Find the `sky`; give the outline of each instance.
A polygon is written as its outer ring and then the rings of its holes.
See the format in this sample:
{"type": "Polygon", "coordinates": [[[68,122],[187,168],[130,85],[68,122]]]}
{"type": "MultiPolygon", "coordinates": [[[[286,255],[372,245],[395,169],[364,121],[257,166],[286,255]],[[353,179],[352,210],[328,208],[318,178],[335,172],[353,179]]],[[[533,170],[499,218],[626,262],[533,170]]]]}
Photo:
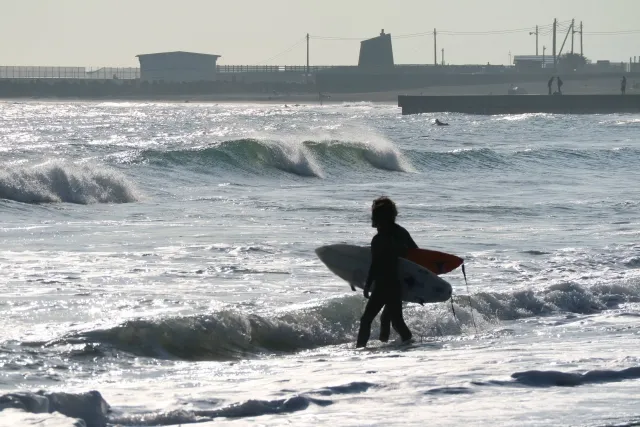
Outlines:
{"type": "MultiPolygon", "coordinates": [[[[584,55],[591,60],[627,61],[635,55],[640,60],[640,0],[306,0],[0,0],[0,65],[80,66],[89,67],[120,66],[138,66],[137,54],[179,50],[222,55],[218,64],[249,65],[304,65],[306,61],[306,33],[310,34],[310,65],[357,65],[360,40],[377,36],[382,29],[392,35],[395,63],[400,64],[434,63],[433,28],[437,28],[438,62],[444,47],[445,62],[455,64],[508,64],[512,55],[535,55],[535,26],[540,25],[539,54],[547,46],[546,54],[551,54],[552,37],[549,31],[555,17],[559,22],[558,50],[572,18],[584,24],[584,55]],[[625,31],[632,31],[626,34],[602,34],[625,31]]],[[[574,51],[580,52],[580,34],[575,34],[574,51]]],[[[562,52],[571,50],[571,34],[562,52]]]]}

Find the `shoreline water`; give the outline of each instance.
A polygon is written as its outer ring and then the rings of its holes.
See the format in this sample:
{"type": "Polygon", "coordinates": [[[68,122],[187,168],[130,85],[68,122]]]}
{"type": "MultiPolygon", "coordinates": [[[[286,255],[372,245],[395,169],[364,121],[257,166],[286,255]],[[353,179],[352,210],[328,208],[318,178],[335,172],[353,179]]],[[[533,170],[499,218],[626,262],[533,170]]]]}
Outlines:
{"type": "Polygon", "coordinates": [[[99,101],[36,100],[1,103],[0,243],[0,320],[0,407],[24,405],[25,409],[0,411],[0,425],[33,425],[50,418],[50,425],[69,427],[80,417],[90,426],[191,425],[285,424],[348,427],[365,422],[370,425],[502,425],[515,427],[621,425],[640,419],[634,392],[639,382],[640,263],[639,114],[575,115],[533,114],[494,116],[451,114],[452,127],[433,126],[433,116],[402,116],[395,104],[361,103],[291,108],[245,100],[194,105],[179,101],[99,101]],[[354,344],[365,300],[318,261],[313,249],[328,243],[368,244],[373,234],[369,219],[370,200],[386,193],[398,203],[401,223],[421,247],[437,249],[464,257],[468,284],[459,269],[443,277],[455,288],[452,303],[408,305],[403,314],[418,342],[406,349],[372,342],[371,349],[355,351],[354,344]],[[44,408],[67,414],[29,413],[44,408]]]}

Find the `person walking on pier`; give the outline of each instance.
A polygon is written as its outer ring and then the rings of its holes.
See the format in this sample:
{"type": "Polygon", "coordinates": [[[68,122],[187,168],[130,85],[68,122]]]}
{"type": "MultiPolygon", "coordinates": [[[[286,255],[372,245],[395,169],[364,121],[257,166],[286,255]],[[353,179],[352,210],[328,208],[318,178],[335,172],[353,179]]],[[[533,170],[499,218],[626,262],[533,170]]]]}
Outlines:
{"type": "Polygon", "coordinates": [[[551,95],[552,95],[552,87],[554,79],[553,75],[548,82],[548,94],[551,95]]]}
{"type": "Polygon", "coordinates": [[[558,91],[557,91],[559,95],[562,95],[562,89],[563,82],[559,76],[557,78],[557,83],[558,91]]]}
{"type": "Polygon", "coordinates": [[[621,94],[624,95],[625,95],[626,91],[626,76],[623,76],[621,82],[621,94]]]}

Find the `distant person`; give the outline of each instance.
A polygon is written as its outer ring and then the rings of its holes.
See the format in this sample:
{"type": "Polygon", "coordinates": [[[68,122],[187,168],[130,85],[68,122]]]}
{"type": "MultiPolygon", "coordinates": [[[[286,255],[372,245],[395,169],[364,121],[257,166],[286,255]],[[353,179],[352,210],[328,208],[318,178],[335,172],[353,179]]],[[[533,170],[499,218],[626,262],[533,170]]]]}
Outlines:
{"type": "Polygon", "coordinates": [[[554,79],[553,75],[548,82],[548,94],[551,95],[552,95],[552,87],[554,79]]]}
{"type": "Polygon", "coordinates": [[[626,91],[626,82],[627,84],[626,76],[623,76],[621,82],[621,94],[624,95],[625,95],[626,91]]]}
{"type": "Polygon", "coordinates": [[[560,95],[562,95],[562,89],[563,82],[559,76],[557,78],[557,89],[558,87],[557,93],[560,95]]]}
{"type": "Polygon", "coordinates": [[[436,125],[439,126],[447,126],[450,124],[442,122],[438,119],[436,119],[435,122],[436,125]]]}
{"type": "Polygon", "coordinates": [[[400,336],[403,342],[409,341],[413,336],[404,321],[402,310],[402,289],[397,277],[398,273],[398,258],[404,256],[408,249],[416,246],[408,231],[396,223],[397,211],[395,203],[387,197],[381,197],[373,201],[371,214],[372,226],[377,228],[377,233],[373,238],[371,244],[372,261],[363,294],[368,301],[362,316],[356,346],[358,348],[365,347],[369,339],[372,322],[383,307],[385,311],[381,320],[381,340],[388,340],[389,331],[385,329],[389,322],[400,336]],[[375,281],[375,285],[372,292],[371,287],[375,281]]]}

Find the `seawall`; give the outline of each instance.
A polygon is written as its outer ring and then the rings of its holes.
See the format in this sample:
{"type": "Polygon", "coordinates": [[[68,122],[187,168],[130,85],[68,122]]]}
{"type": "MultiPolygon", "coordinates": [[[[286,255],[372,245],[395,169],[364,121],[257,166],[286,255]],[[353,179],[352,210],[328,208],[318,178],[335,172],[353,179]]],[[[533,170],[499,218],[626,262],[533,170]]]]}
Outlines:
{"type": "Polygon", "coordinates": [[[472,114],[512,114],[535,113],[582,114],[636,113],[640,113],[640,95],[621,95],[616,95],[482,95],[460,96],[416,96],[402,95],[398,96],[398,106],[402,108],[402,115],[442,112],[452,112],[472,114]]]}

